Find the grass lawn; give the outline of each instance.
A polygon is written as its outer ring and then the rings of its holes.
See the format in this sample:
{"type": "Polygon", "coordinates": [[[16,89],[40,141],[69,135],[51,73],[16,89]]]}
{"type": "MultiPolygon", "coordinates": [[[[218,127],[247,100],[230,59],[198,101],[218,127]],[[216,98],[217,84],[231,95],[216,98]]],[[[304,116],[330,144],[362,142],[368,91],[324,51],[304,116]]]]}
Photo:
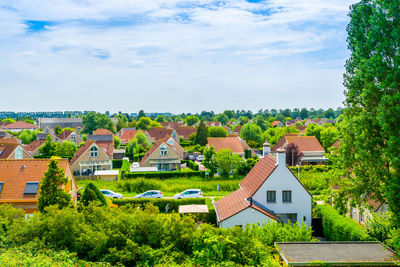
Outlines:
{"type": "Polygon", "coordinates": [[[139,178],[127,180],[113,181],[102,181],[82,180],[77,182],[78,187],[83,187],[90,182],[92,182],[100,189],[108,189],[123,194],[124,197],[132,197],[140,193],[142,193],[148,190],[159,190],[167,197],[171,197],[187,189],[201,189],[205,197],[206,196],[224,196],[239,188],[239,184],[242,179],[231,179],[227,180],[217,179],[204,180],[199,177],[192,177],[190,178],[183,178],[167,179],[163,180],[146,178],[139,178]],[[217,185],[219,185],[219,191],[217,191],[217,185]]]}

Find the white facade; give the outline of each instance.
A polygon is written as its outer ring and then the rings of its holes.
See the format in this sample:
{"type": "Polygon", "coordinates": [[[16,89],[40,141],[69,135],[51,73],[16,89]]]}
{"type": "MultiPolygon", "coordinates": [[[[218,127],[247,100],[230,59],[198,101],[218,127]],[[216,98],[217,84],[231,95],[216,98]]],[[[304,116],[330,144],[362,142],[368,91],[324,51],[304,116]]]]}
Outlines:
{"type": "Polygon", "coordinates": [[[278,165],[277,167],[265,181],[253,196],[253,199],[270,210],[279,217],[280,214],[296,214],[297,222],[301,223],[303,222],[310,226],[311,226],[312,216],[312,197],[308,192],[287,167],[285,163],[285,153],[278,153],[278,165]],[[275,203],[267,202],[267,191],[276,191],[276,199],[275,203]],[[282,197],[282,191],[291,191],[291,202],[283,202],[282,197]],[[282,160],[285,164],[279,164],[282,160]]]}
{"type": "Polygon", "coordinates": [[[259,223],[261,225],[264,223],[266,223],[274,221],[273,219],[262,213],[250,207],[249,207],[219,223],[219,227],[227,228],[231,228],[236,226],[240,226],[244,229],[247,224],[255,224],[259,223]]]}

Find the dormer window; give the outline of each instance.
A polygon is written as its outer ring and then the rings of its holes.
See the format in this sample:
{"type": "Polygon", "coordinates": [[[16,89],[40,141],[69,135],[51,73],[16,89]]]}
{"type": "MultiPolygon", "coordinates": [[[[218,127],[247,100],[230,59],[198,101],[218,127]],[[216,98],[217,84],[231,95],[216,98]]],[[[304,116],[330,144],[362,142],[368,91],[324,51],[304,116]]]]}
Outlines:
{"type": "Polygon", "coordinates": [[[71,133],[71,140],[72,142],[76,142],[76,135],[73,131],[73,133],[71,133]]]}
{"type": "Polygon", "coordinates": [[[98,157],[98,150],[96,146],[92,146],[90,150],[90,157],[98,157]]]}
{"type": "Polygon", "coordinates": [[[165,144],[163,144],[160,148],[160,156],[167,156],[167,148],[165,144]]]}
{"type": "Polygon", "coordinates": [[[174,145],[174,140],[175,139],[171,138],[168,140],[168,144],[173,145],[174,145]]]}
{"type": "Polygon", "coordinates": [[[25,191],[24,189],[24,194],[37,194],[39,186],[39,182],[26,182],[25,191]]]}

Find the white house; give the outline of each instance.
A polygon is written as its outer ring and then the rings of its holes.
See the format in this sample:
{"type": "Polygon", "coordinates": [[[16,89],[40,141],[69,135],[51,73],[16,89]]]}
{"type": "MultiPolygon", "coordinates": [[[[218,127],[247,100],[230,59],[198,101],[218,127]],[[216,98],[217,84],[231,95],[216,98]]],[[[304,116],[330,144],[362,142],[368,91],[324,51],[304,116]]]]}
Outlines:
{"type": "Polygon", "coordinates": [[[214,203],[215,209],[217,214],[218,226],[228,228],[236,226],[240,226],[244,228],[246,224],[252,224],[268,222],[274,220],[276,221],[305,223],[311,227],[312,215],[312,196],[304,186],[291,171],[286,165],[286,155],[281,149],[275,157],[270,154],[265,155],[265,157],[261,158],[240,184],[240,188],[222,199],[214,203]]]}

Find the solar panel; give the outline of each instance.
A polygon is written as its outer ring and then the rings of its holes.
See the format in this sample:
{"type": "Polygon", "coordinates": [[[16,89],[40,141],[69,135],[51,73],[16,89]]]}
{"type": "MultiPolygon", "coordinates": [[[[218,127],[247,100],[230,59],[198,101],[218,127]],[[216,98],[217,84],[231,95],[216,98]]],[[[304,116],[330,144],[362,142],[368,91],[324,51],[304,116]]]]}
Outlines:
{"type": "Polygon", "coordinates": [[[38,189],[39,185],[39,182],[27,182],[25,188],[24,194],[37,194],[38,189]]]}
{"type": "Polygon", "coordinates": [[[1,193],[4,183],[2,182],[0,182],[0,193],[1,193]]]}

